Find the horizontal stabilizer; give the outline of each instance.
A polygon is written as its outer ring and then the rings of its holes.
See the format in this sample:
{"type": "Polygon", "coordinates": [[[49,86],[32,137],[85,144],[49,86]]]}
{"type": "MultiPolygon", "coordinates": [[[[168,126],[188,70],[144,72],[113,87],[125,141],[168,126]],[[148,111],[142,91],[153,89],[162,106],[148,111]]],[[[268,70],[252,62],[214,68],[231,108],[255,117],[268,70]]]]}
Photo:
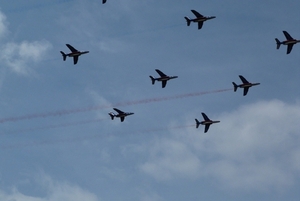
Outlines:
{"type": "Polygon", "coordinates": [[[277,49],[279,49],[281,44],[281,43],[276,37],[275,40],[277,45],[277,49]]]}
{"type": "Polygon", "coordinates": [[[153,86],[155,82],[155,80],[152,76],[148,76],[151,78],[152,84],[153,86]]]}
{"type": "Polygon", "coordinates": [[[108,113],[110,116],[112,121],[114,118],[114,114],[112,113],[108,113]]]}
{"type": "Polygon", "coordinates": [[[183,17],[185,18],[187,22],[187,26],[190,26],[191,20],[187,17],[183,17]]]}
{"type": "Polygon", "coordinates": [[[238,85],[236,83],[232,82],[232,83],[234,86],[234,91],[235,93],[238,87],[238,85]]]}
{"type": "Polygon", "coordinates": [[[65,61],[67,56],[63,51],[60,51],[60,53],[61,53],[63,57],[63,61],[65,61]]]}
{"type": "Polygon", "coordinates": [[[195,118],[196,124],[196,128],[198,128],[200,124],[200,122],[196,119],[195,118]]]}

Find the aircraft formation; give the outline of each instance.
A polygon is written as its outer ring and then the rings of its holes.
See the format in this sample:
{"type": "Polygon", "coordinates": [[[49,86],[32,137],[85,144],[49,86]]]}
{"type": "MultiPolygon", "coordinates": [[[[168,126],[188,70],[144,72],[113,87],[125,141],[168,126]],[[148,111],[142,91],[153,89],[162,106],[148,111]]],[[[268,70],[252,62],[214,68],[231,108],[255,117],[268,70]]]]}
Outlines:
{"type": "MultiPolygon", "coordinates": [[[[187,26],[191,26],[191,22],[198,24],[198,30],[202,29],[204,22],[213,19],[217,16],[204,16],[195,10],[190,10],[195,16],[195,18],[190,18],[186,16],[183,18],[186,20],[187,26]]],[[[286,41],[279,41],[279,39],[275,38],[277,49],[279,49],[281,45],[287,45],[287,50],[286,54],[290,54],[294,45],[300,42],[300,40],[294,39],[287,31],[283,31],[284,36],[286,37],[286,41]]],[[[233,91],[236,92],[238,88],[243,88],[243,96],[247,95],[250,87],[260,85],[260,83],[252,83],[247,80],[243,75],[239,75],[240,80],[241,79],[242,83],[238,85],[234,82],[232,82],[233,86],[233,91]]],[[[70,49],[70,53],[66,54],[62,51],[60,51],[63,57],[64,62],[66,59],[66,57],[73,57],[73,61],[74,65],[77,64],[79,56],[89,53],[89,51],[79,51],[69,44],[65,45],[70,49]]],[[[156,80],[162,83],[162,88],[166,87],[168,81],[172,79],[178,78],[178,76],[169,76],[164,73],[158,69],[154,69],[159,75],[159,77],[155,78],[151,75],[149,76],[153,86],[156,80]]],[[[198,119],[195,119],[197,129],[201,125],[205,125],[204,132],[205,134],[209,129],[211,124],[218,123],[221,121],[214,121],[208,118],[208,116],[202,111],[202,116],[204,120],[200,122],[198,119]]],[[[113,108],[117,114],[113,112],[108,113],[112,121],[115,118],[120,118],[120,121],[123,122],[127,116],[135,114],[132,112],[123,112],[121,109],[113,108]]],[[[102,0],[102,4],[106,4],[107,0],[102,0]]]]}

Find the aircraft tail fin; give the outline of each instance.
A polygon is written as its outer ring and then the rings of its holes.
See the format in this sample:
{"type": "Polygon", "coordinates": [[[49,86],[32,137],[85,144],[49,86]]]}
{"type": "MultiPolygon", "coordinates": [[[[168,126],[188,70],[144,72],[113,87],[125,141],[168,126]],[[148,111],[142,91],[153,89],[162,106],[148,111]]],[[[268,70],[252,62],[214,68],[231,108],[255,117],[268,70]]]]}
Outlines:
{"type": "Polygon", "coordinates": [[[62,51],[59,52],[62,54],[64,62],[66,59],[67,55],[62,51]]]}
{"type": "Polygon", "coordinates": [[[238,87],[238,85],[236,83],[232,82],[232,83],[234,86],[234,91],[235,93],[238,87]]]}
{"type": "Polygon", "coordinates": [[[148,76],[151,78],[152,84],[153,86],[155,82],[155,80],[152,76],[148,76]]]}
{"type": "Polygon", "coordinates": [[[281,44],[279,40],[276,38],[275,39],[277,45],[277,49],[279,49],[281,44]]]}
{"type": "Polygon", "coordinates": [[[188,26],[190,26],[191,20],[187,17],[183,17],[186,19],[187,25],[188,26]]]}
{"type": "Polygon", "coordinates": [[[200,122],[196,119],[195,118],[196,124],[196,128],[198,128],[200,124],[200,122]]]}
{"type": "Polygon", "coordinates": [[[111,113],[107,113],[110,115],[112,121],[114,119],[114,115],[111,111],[111,113]]]}

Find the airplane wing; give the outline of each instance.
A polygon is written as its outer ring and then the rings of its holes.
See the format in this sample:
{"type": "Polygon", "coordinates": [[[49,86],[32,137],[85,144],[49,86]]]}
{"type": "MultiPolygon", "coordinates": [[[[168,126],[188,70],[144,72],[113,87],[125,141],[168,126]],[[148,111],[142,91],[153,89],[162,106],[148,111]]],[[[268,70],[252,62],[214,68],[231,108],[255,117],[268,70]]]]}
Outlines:
{"type": "Polygon", "coordinates": [[[211,124],[206,124],[205,127],[204,133],[206,133],[208,131],[211,124]]]}
{"type": "Polygon", "coordinates": [[[165,87],[167,83],[167,80],[163,80],[162,83],[162,88],[166,88],[165,87]]]}
{"type": "Polygon", "coordinates": [[[283,31],[284,34],[287,40],[294,40],[287,31],[283,31]]]}
{"type": "Polygon", "coordinates": [[[198,22],[198,29],[201,29],[203,25],[203,22],[198,22]]]}
{"type": "Polygon", "coordinates": [[[74,47],[69,44],[66,44],[66,45],[71,51],[72,52],[80,52],[74,48],[74,47]]]}
{"type": "Polygon", "coordinates": [[[289,44],[287,47],[287,54],[289,54],[292,50],[294,44],[289,44]]]}
{"type": "Polygon", "coordinates": [[[198,18],[200,18],[204,16],[202,15],[198,12],[194,10],[191,10],[192,13],[198,18]]]}
{"type": "Polygon", "coordinates": [[[201,113],[205,121],[210,121],[210,120],[205,113],[201,113]]]}
{"type": "Polygon", "coordinates": [[[244,84],[249,83],[242,75],[239,75],[239,76],[241,80],[244,84]]]}
{"type": "Polygon", "coordinates": [[[244,96],[246,96],[248,92],[249,88],[250,87],[245,87],[243,93],[244,96]]]}
{"type": "Polygon", "coordinates": [[[124,114],[124,112],[116,108],[113,108],[114,110],[120,114],[124,114]]]}
{"type": "Polygon", "coordinates": [[[78,60],[78,57],[80,56],[75,56],[73,57],[74,65],[77,64],[78,60]]]}
{"type": "Polygon", "coordinates": [[[125,118],[123,115],[122,117],[120,117],[121,122],[123,122],[125,118]]]}
{"type": "Polygon", "coordinates": [[[167,75],[162,72],[158,69],[155,69],[156,72],[162,77],[166,77],[167,75]]]}

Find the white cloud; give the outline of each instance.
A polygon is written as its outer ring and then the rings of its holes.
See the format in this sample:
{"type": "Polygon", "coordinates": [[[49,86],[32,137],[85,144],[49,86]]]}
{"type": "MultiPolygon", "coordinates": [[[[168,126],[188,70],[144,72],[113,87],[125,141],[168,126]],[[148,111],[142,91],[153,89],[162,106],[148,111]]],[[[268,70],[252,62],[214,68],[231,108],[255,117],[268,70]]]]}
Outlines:
{"type": "Polygon", "coordinates": [[[6,17],[1,11],[0,14],[0,37],[3,37],[7,32],[7,26],[6,17]]]}
{"type": "Polygon", "coordinates": [[[71,184],[66,182],[58,182],[54,181],[48,176],[43,175],[42,178],[42,184],[45,189],[47,193],[46,196],[42,197],[26,195],[26,193],[22,193],[17,190],[16,188],[12,189],[12,192],[8,193],[3,191],[0,191],[0,200],[3,201],[80,201],[84,200],[93,201],[99,201],[99,200],[96,195],[85,190],[76,185],[71,184]]]}
{"type": "Polygon", "coordinates": [[[159,180],[166,180],[170,179],[176,175],[182,176],[193,177],[198,174],[197,171],[201,166],[200,161],[196,155],[192,153],[192,152],[186,144],[176,140],[168,139],[158,139],[154,144],[154,145],[151,149],[150,157],[149,161],[141,166],[141,170],[153,176],[159,180]]]}
{"type": "Polygon", "coordinates": [[[13,72],[20,74],[26,75],[32,72],[32,68],[30,64],[31,63],[35,63],[41,60],[46,53],[52,46],[48,41],[44,40],[40,41],[36,41],[30,42],[24,41],[19,44],[17,43],[12,42],[4,44],[2,48],[1,60],[7,65],[8,65],[13,72]]]}
{"type": "Polygon", "coordinates": [[[279,189],[293,185],[294,179],[300,176],[300,150],[298,147],[300,140],[298,136],[300,129],[299,119],[300,119],[300,103],[289,104],[276,100],[258,102],[250,105],[246,105],[230,113],[223,114],[215,119],[221,120],[220,124],[212,125],[208,133],[203,134],[203,126],[198,129],[190,128],[183,131],[173,130],[170,138],[165,138],[157,140],[149,145],[150,152],[148,160],[139,167],[141,171],[150,175],[159,180],[168,180],[180,177],[195,178],[203,177],[212,178],[222,184],[220,187],[236,188],[247,190],[267,190],[271,188],[279,189]]]}
{"type": "MultiPolygon", "coordinates": [[[[108,108],[107,111],[108,111],[112,108],[109,106],[113,105],[103,97],[97,93],[97,92],[92,89],[88,89],[90,88],[86,89],[86,91],[91,97],[94,102],[95,105],[100,105],[108,108]]],[[[105,118],[109,119],[108,113],[103,113],[103,111],[101,112],[97,112],[97,118],[105,119],[105,118]]]]}
{"type": "MultiPolygon", "coordinates": [[[[33,72],[32,65],[42,60],[48,50],[52,47],[51,43],[45,40],[39,41],[32,41],[34,42],[23,41],[19,43],[11,42],[2,42],[1,47],[1,52],[0,61],[6,65],[14,72],[18,74],[27,75],[33,72]]],[[[8,31],[6,17],[1,11],[0,13],[0,37],[4,37],[8,31]]]]}

